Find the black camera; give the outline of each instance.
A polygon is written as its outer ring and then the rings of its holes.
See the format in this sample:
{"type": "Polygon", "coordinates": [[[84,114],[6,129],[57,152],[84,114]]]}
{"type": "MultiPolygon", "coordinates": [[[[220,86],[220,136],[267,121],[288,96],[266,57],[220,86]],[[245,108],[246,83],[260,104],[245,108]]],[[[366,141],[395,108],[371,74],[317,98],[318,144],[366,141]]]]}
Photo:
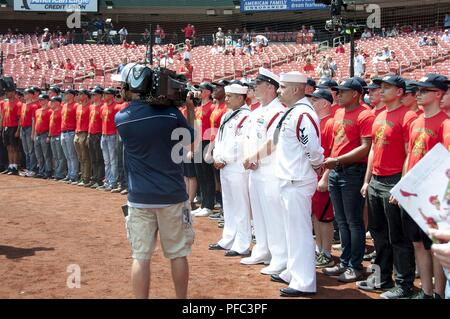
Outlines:
{"type": "Polygon", "coordinates": [[[178,106],[184,103],[188,94],[192,91],[192,87],[188,85],[186,77],[182,75],[178,75],[173,71],[166,68],[156,68],[152,69],[142,64],[136,64],[130,67],[125,78],[125,89],[131,92],[140,94],[142,98],[147,100],[150,103],[160,105],[171,105],[178,106]]]}
{"type": "Polygon", "coordinates": [[[16,86],[12,77],[2,76],[0,76],[0,96],[2,96],[4,95],[6,91],[14,91],[16,88],[16,86]]]}

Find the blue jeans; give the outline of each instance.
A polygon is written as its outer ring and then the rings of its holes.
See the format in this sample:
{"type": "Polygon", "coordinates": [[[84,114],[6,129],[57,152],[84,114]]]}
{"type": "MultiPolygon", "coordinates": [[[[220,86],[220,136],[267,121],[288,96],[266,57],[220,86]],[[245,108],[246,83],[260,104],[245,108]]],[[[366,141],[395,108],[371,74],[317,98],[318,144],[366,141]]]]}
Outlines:
{"type": "Polygon", "coordinates": [[[445,299],[450,299],[450,271],[449,269],[444,267],[444,271],[447,279],[447,283],[445,293],[445,299]]]}
{"type": "Polygon", "coordinates": [[[101,140],[101,147],[103,155],[105,165],[106,187],[110,187],[112,188],[116,187],[118,178],[118,163],[117,140],[117,135],[102,135],[101,140]]]}
{"type": "Polygon", "coordinates": [[[365,248],[365,229],[363,219],[363,212],[364,200],[360,193],[361,188],[363,184],[366,167],[366,165],[351,165],[344,168],[335,169],[330,172],[329,181],[329,191],[335,214],[335,218],[337,222],[339,229],[341,241],[342,253],[340,258],[342,265],[358,270],[362,270],[362,264],[365,248]]]}
{"type": "Polygon", "coordinates": [[[61,133],[61,145],[65,156],[67,161],[68,169],[68,177],[72,180],[78,180],[79,163],[75,149],[74,143],[75,131],[71,131],[66,133],[61,133]]]}
{"type": "Polygon", "coordinates": [[[54,168],[54,176],[57,178],[64,178],[67,171],[67,162],[62,148],[60,135],[56,137],[51,137],[50,139],[50,143],[53,157],[55,165],[54,168]]]}
{"type": "Polygon", "coordinates": [[[21,138],[22,144],[26,159],[26,169],[30,171],[37,171],[37,161],[34,148],[34,143],[31,137],[32,129],[32,127],[22,127],[21,132],[21,138]]]}
{"type": "Polygon", "coordinates": [[[50,143],[47,143],[48,134],[47,132],[36,136],[34,142],[35,152],[38,164],[39,174],[46,177],[51,177],[52,167],[52,159],[51,148],[50,143]]]}

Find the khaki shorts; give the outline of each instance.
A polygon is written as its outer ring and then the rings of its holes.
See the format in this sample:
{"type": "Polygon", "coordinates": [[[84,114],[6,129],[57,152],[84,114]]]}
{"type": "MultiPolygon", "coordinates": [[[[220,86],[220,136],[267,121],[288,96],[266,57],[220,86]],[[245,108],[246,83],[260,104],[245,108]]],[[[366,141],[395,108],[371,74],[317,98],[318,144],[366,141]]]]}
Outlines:
{"type": "Polygon", "coordinates": [[[183,203],[179,203],[165,208],[154,208],[144,209],[129,207],[126,219],[127,236],[132,248],[132,258],[139,260],[149,260],[155,248],[158,230],[159,231],[161,244],[165,257],[169,259],[173,259],[186,256],[190,254],[192,245],[194,241],[195,233],[193,229],[190,208],[183,203]]]}

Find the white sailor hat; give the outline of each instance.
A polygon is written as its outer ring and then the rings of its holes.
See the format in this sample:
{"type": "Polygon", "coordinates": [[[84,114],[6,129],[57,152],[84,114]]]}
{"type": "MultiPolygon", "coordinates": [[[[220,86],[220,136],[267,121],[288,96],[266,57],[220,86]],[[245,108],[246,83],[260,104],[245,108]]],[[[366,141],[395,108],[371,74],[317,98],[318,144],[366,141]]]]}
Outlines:
{"type": "Polygon", "coordinates": [[[302,83],[304,84],[306,84],[308,79],[307,75],[304,74],[297,71],[292,71],[294,72],[282,73],[280,75],[280,82],[302,83]]]}
{"type": "Polygon", "coordinates": [[[233,85],[226,86],[225,89],[225,93],[240,94],[247,94],[248,88],[248,87],[237,84],[231,84],[233,85]]]}
{"type": "Polygon", "coordinates": [[[275,74],[268,70],[262,67],[260,67],[258,76],[256,77],[256,81],[264,81],[274,85],[277,89],[279,86],[280,78],[275,74]]]}

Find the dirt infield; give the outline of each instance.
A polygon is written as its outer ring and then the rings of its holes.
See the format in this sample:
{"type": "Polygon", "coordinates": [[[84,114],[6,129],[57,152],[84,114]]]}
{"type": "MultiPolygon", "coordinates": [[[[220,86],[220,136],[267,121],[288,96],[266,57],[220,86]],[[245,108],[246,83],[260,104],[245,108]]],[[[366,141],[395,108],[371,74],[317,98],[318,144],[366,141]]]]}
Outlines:
{"type": "MultiPolygon", "coordinates": [[[[131,263],[130,248],[127,242],[123,216],[120,207],[126,200],[125,196],[98,191],[46,180],[0,175],[0,298],[133,298],[130,282],[130,269],[131,263]],[[81,288],[69,289],[66,284],[68,276],[67,267],[73,264],[79,265],[81,272],[81,288]]],[[[239,258],[225,257],[221,251],[211,251],[207,249],[209,243],[216,242],[221,233],[216,222],[205,218],[195,218],[194,223],[196,238],[192,254],[189,258],[190,270],[189,298],[279,298],[279,289],[284,285],[270,281],[268,277],[258,274],[263,265],[251,266],[239,265],[239,258]]],[[[152,261],[151,298],[174,298],[174,293],[170,273],[169,263],[162,255],[159,244],[152,261]]],[[[361,292],[353,284],[343,284],[318,272],[317,280],[318,292],[313,298],[377,298],[378,294],[361,292]]]]}

